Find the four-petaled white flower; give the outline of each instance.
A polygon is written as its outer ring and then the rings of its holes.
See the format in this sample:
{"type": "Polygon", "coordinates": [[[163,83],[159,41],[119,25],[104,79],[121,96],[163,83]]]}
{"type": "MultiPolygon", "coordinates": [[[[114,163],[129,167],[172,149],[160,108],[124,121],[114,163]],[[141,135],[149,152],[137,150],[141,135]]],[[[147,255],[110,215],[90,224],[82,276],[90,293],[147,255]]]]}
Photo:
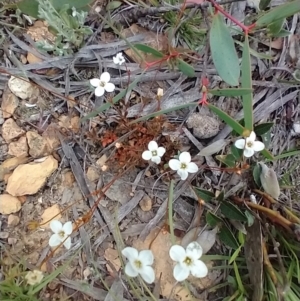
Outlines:
{"type": "Polygon", "coordinates": [[[176,261],[177,263],[174,268],[173,273],[174,278],[178,281],[186,280],[190,273],[195,277],[200,278],[206,277],[208,273],[208,269],[204,262],[198,259],[202,256],[202,248],[198,242],[192,242],[187,246],[186,250],[181,246],[177,245],[173,245],[170,249],[169,254],[172,260],[176,261]]]}
{"type": "Polygon", "coordinates": [[[169,167],[173,170],[177,171],[178,175],[180,176],[181,180],[186,180],[188,176],[188,173],[195,173],[198,171],[198,167],[195,163],[191,162],[191,156],[189,152],[182,152],[179,156],[179,160],[177,159],[171,159],[169,162],[169,167]]]}
{"type": "Polygon", "coordinates": [[[107,72],[105,72],[101,74],[100,79],[96,78],[91,79],[90,82],[91,85],[96,88],[95,91],[95,95],[99,97],[103,95],[104,95],[105,91],[108,92],[112,92],[115,90],[115,86],[114,84],[109,82],[110,80],[110,74],[107,72]]]}
{"type": "Polygon", "coordinates": [[[30,271],[26,274],[25,278],[28,284],[31,285],[35,285],[41,283],[41,282],[43,278],[43,273],[39,270],[33,270],[35,271],[30,271]]]}
{"type": "Polygon", "coordinates": [[[143,250],[139,252],[134,248],[130,247],[127,247],[122,250],[123,257],[124,255],[128,260],[125,267],[125,272],[128,276],[132,277],[136,277],[140,274],[144,281],[150,284],[154,282],[155,278],[154,270],[151,266],[153,263],[154,259],[153,254],[151,250],[143,250]]]}
{"type": "Polygon", "coordinates": [[[50,223],[50,227],[54,234],[50,237],[49,242],[49,246],[51,247],[55,247],[61,244],[62,242],[66,249],[70,249],[71,245],[71,238],[70,236],[73,230],[71,221],[66,222],[63,226],[60,221],[56,220],[52,220],[50,223]]]}
{"type": "Polygon", "coordinates": [[[259,141],[255,141],[256,137],[256,136],[255,132],[252,131],[249,136],[244,139],[238,139],[235,143],[235,147],[239,148],[244,150],[243,155],[246,157],[250,157],[254,155],[254,152],[262,151],[265,147],[264,143],[263,143],[259,141]]]}
{"type": "Polygon", "coordinates": [[[115,57],[113,57],[113,60],[114,64],[119,65],[121,66],[124,62],[125,64],[125,58],[124,58],[122,53],[120,52],[121,53],[117,53],[115,57]]]}
{"type": "Polygon", "coordinates": [[[164,154],[166,150],[165,149],[164,147],[158,147],[158,146],[157,142],[153,141],[150,141],[148,145],[148,150],[144,151],[142,155],[142,158],[145,160],[150,160],[155,163],[158,164],[161,162],[161,158],[164,154]]]}

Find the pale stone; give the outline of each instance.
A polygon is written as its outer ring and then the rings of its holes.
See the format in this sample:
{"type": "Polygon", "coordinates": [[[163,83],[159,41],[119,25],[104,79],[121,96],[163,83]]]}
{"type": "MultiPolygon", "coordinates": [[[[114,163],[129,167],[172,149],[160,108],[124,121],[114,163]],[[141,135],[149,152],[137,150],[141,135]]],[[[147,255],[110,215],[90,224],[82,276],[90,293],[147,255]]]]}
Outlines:
{"type": "Polygon", "coordinates": [[[19,104],[19,101],[16,95],[15,95],[7,88],[5,88],[4,91],[2,98],[1,108],[3,112],[3,118],[10,118],[19,104]]]}
{"type": "Polygon", "coordinates": [[[3,214],[9,214],[17,212],[21,209],[21,204],[19,200],[15,197],[9,194],[3,194],[1,195],[0,196],[0,213],[3,214]]]}
{"type": "Polygon", "coordinates": [[[142,210],[146,212],[151,210],[152,208],[152,200],[146,193],[139,203],[140,206],[142,210]]]}
{"type": "Polygon", "coordinates": [[[60,209],[58,205],[59,204],[56,204],[46,209],[43,213],[41,217],[42,219],[40,228],[48,228],[50,223],[52,219],[59,220],[61,219],[60,209]]]}
{"type": "Polygon", "coordinates": [[[62,173],[62,186],[65,188],[70,188],[72,187],[74,182],[75,182],[75,179],[73,173],[71,171],[67,171],[62,173]]]}
{"type": "Polygon", "coordinates": [[[10,194],[14,196],[31,195],[36,193],[45,183],[48,177],[58,168],[58,161],[51,156],[48,156],[46,160],[40,163],[32,163],[19,165],[14,171],[8,180],[7,188],[6,189],[10,194]]]}
{"type": "Polygon", "coordinates": [[[35,86],[33,85],[26,79],[17,78],[12,76],[9,80],[8,83],[9,88],[11,91],[13,93],[18,97],[24,100],[35,99],[39,96],[39,89],[35,86]]]}
{"type": "Polygon", "coordinates": [[[92,166],[88,168],[87,175],[88,180],[90,180],[92,182],[96,181],[100,177],[99,173],[95,167],[92,166]]]}
{"type": "Polygon", "coordinates": [[[20,128],[13,119],[9,118],[11,119],[7,119],[2,126],[2,136],[4,140],[8,143],[12,140],[21,136],[26,132],[20,128]]]}
{"type": "Polygon", "coordinates": [[[60,144],[60,141],[57,134],[57,125],[52,123],[51,123],[43,133],[42,136],[46,141],[47,143],[49,152],[51,152],[57,148],[60,144]]]}
{"type": "Polygon", "coordinates": [[[0,232],[0,239],[7,239],[9,236],[9,232],[0,232]]]}
{"type": "Polygon", "coordinates": [[[9,143],[9,147],[8,154],[17,157],[22,156],[26,156],[28,153],[28,148],[27,141],[26,137],[20,137],[18,141],[9,143]]]}
{"type": "Polygon", "coordinates": [[[15,226],[19,224],[20,220],[20,218],[16,215],[10,214],[8,217],[8,218],[7,222],[8,226],[15,226]]]}
{"type": "Polygon", "coordinates": [[[34,158],[38,158],[46,155],[48,151],[47,143],[45,139],[37,133],[33,131],[29,131],[26,133],[27,141],[28,139],[29,150],[29,154],[34,158]]]}

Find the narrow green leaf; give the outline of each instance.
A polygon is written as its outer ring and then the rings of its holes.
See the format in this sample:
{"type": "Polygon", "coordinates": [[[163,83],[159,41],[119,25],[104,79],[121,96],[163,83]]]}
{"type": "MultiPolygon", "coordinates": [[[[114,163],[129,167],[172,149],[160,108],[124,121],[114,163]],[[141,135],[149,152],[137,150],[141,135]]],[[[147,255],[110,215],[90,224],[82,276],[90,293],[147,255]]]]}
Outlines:
{"type": "Polygon", "coordinates": [[[271,1],[272,0],[260,0],[259,5],[259,9],[263,11],[264,10],[268,7],[271,1]]]}
{"type": "Polygon", "coordinates": [[[206,215],[206,220],[207,224],[208,224],[212,227],[216,227],[218,225],[223,224],[223,220],[213,213],[209,211],[208,211],[206,215]]]}
{"type": "Polygon", "coordinates": [[[231,167],[232,168],[236,166],[236,162],[235,157],[231,154],[227,154],[229,155],[217,155],[216,158],[218,160],[224,164],[228,167],[231,167]]]}
{"type": "Polygon", "coordinates": [[[136,49],[141,51],[145,53],[149,53],[158,58],[160,58],[164,57],[164,54],[162,52],[158,51],[155,49],[149,46],[142,44],[135,44],[134,46],[136,49]]]}
{"type": "Polygon", "coordinates": [[[219,232],[219,237],[222,242],[229,247],[233,249],[237,249],[239,246],[239,245],[234,235],[231,230],[227,227],[224,223],[219,232]]]}
{"type": "Polygon", "coordinates": [[[221,211],[224,216],[229,219],[233,219],[235,220],[247,222],[247,219],[243,212],[235,205],[227,201],[225,201],[221,203],[220,208],[221,211]]]}
{"type": "Polygon", "coordinates": [[[265,148],[268,148],[270,146],[271,142],[271,131],[269,131],[264,134],[260,135],[263,143],[265,144],[265,148]]]}
{"type": "Polygon", "coordinates": [[[113,10],[121,6],[122,4],[122,2],[120,1],[112,1],[108,3],[106,7],[106,10],[113,10]]]}
{"type": "Polygon", "coordinates": [[[213,61],[217,71],[221,78],[228,84],[232,86],[239,86],[240,69],[238,57],[230,31],[226,25],[225,26],[224,20],[220,13],[216,13],[213,17],[210,33],[210,45],[213,61]]]}
{"type": "Polygon", "coordinates": [[[290,35],[291,33],[290,31],[283,29],[281,29],[278,33],[270,35],[272,36],[270,37],[277,38],[282,37],[286,37],[290,35]]]}
{"type": "Polygon", "coordinates": [[[211,200],[215,198],[215,196],[213,192],[206,190],[195,187],[193,188],[197,196],[206,202],[210,202],[211,200]]]}
{"type": "Polygon", "coordinates": [[[39,5],[37,1],[35,0],[23,0],[17,3],[17,5],[18,9],[20,9],[22,13],[33,17],[36,18],[38,17],[38,5],[39,5]]]}
{"type": "Polygon", "coordinates": [[[242,246],[240,245],[234,252],[230,259],[228,263],[229,265],[233,263],[238,256],[241,251],[242,246]]]}
{"type": "MultiPolygon", "coordinates": [[[[249,48],[250,52],[250,54],[256,57],[261,59],[265,59],[272,60],[273,58],[272,56],[262,53],[260,53],[255,50],[251,48],[249,48]]],[[[234,42],[242,47],[244,47],[244,43],[240,42],[241,41],[234,40],[234,42]]]]}
{"type": "Polygon", "coordinates": [[[283,153],[279,155],[274,157],[274,158],[272,159],[277,160],[289,157],[295,156],[300,154],[300,150],[290,150],[288,151],[283,153]]]}
{"type": "Polygon", "coordinates": [[[234,97],[236,96],[240,96],[252,93],[253,90],[252,89],[234,88],[229,88],[227,89],[214,89],[208,90],[208,94],[209,93],[213,95],[220,96],[230,96],[234,97]]]}
{"type": "Polygon", "coordinates": [[[281,29],[285,21],[285,19],[280,19],[272,23],[267,26],[267,30],[268,34],[272,36],[280,32],[281,29]]]}
{"type": "Polygon", "coordinates": [[[274,156],[266,149],[265,149],[261,152],[263,156],[267,159],[272,161],[273,159],[274,161],[274,156]]]}
{"type": "Polygon", "coordinates": [[[253,172],[252,173],[254,181],[258,188],[262,187],[261,186],[260,176],[261,172],[261,168],[259,164],[256,164],[253,169],[253,172]]]}
{"type": "Polygon", "coordinates": [[[242,135],[244,131],[244,127],[239,124],[236,120],[231,117],[226,113],[221,110],[215,106],[211,104],[208,104],[208,107],[216,114],[217,114],[220,119],[221,119],[235,131],[240,135],[242,135]]]}
{"type": "Polygon", "coordinates": [[[231,147],[231,152],[234,157],[235,160],[238,161],[241,159],[243,153],[243,149],[240,149],[236,148],[234,144],[232,144],[231,147]]]}
{"type": "Polygon", "coordinates": [[[224,201],[225,193],[223,189],[217,197],[216,200],[219,202],[223,202],[224,201]]]}
{"type": "Polygon", "coordinates": [[[247,226],[250,227],[254,224],[255,217],[250,213],[251,212],[247,210],[246,209],[245,214],[247,218],[247,226]]]}
{"type": "Polygon", "coordinates": [[[254,127],[254,131],[256,134],[256,135],[260,136],[266,133],[271,129],[274,124],[275,123],[269,122],[265,123],[263,123],[259,124],[254,127]]]}
{"type": "Polygon", "coordinates": [[[178,69],[184,74],[188,76],[189,77],[195,77],[195,71],[193,67],[181,59],[178,59],[176,60],[178,69]]]}
{"type": "Polygon", "coordinates": [[[255,28],[261,28],[278,20],[286,18],[300,12],[300,0],[294,0],[296,1],[289,2],[285,4],[276,7],[276,8],[272,9],[257,20],[255,28]]]}
{"type": "MultiPolygon", "coordinates": [[[[243,50],[242,60],[241,73],[242,71],[241,84],[242,88],[252,88],[252,80],[251,63],[249,47],[249,42],[248,35],[246,35],[243,50]]],[[[242,96],[243,109],[244,115],[245,128],[251,131],[253,128],[253,94],[251,93],[252,94],[247,94],[242,96]]]]}
{"type": "Polygon", "coordinates": [[[238,267],[235,261],[233,263],[234,267],[235,277],[237,282],[238,288],[241,293],[241,296],[240,296],[238,301],[243,300],[246,298],[242,295],[245,293],[245,289],[243,285],[243,282],[240,276],[238,267]]]}

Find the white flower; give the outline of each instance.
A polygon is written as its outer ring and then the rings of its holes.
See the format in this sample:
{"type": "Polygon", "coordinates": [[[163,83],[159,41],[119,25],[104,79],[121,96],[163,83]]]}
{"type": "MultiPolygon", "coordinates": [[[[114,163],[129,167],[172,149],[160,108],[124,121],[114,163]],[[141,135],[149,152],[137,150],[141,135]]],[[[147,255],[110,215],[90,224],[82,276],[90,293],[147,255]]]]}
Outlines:
{"type": "Polygon", "coordinates": [[[104,95],[105,91],[108,92],[112,92],[115,90],[115,86],[114,84],[109,82],[110,80],[110,74],[107,72],[105,72],[101,74],[100,79],[96,78],[90,80],[90,84],[94,87],[96,88],[95,91],[95,95],[99,97],[103,95],[104,95]]]}
{"type": "Polygon", "coordinates": [[[122,250],[123,257],[124,255],[128,260],[125,267],[125,272],[128,276],[132,277],[136,277],[139,273],[140,274],[144,281],[150,284],[154,282],[155,278],[154,270],[151,266],[153,263],[154,259],[153,254],[151,250],[143,250],[139,252],[134,248],[130,247],[127,247],[122,250]]]}
{"type": "Polygon", "coordinates": [[[55,247],[61,244],[62,242],[66,249],[70,249],[71,245],[71,238],[70,236],[72,232],[72,222],[70,221],[66,222],[63,226],[60,221],[56,220],[52,220],[50,223],[50,227],[54,234],[50,237],[49,242],[49,246],[51,247],[55,247]]]}
{"type": "Polygon", "coordinates": [[[161,162],[161,158],[164,154],[166,150],[165,149],[164,147],[158,147],[158,144],[154,141],[150,141],[148,145],[148,150],[144,151],[142,155],[142,158],[145,160],[150,160],[155,163],[158,164],[161,162]]]}
{"type": "Polygon", "coordinates": [[[251,135],[245,139],[240,139],[235,142],[235,147],[239,148],[240,149],[244,149],[243,155],[246,157],[250,157],[254,155],[254,152],[262,151],[265,147],[265,146],[262,142],[258,141],[255,141],[256,137],[256,135],[253,131],[249,134],[251,135]]]}
{"type": "Polygon", "coordinates": [[[41,283],[41,282],[43,278],[43,273],[39,270],[33,270],[35,271],[30,271],[26,274],[25,278],[27,282],[29,285],[33,285],[41,283]]]}
{"type": "Polygon", "coordinates": [[[169,167],[173,170],[177,171],[178,174],[181,178],[181,180],[186,180],[188,176],[188,173],[195,173],[198,171],[198,167],[195,163],[191,162],[191,157],[189,152],[182,152],[179,156],[179,160],[177,159],[171,159],[169,162],[169,167]]]}
{"type": "Polygon", "coordinates": [[[169,254],[172,260],[176,261],[177,263],[174,268],[173,273],[174,278],[178,281],[186,280],[190,273],[195,277],[200,278],[206,277],[208,273],[207,266],[199,259],[202,255],[202,247],[196,242],[192,242],[187,246],[186,250],[181,246],[177,245],[173,245],[170,249],[169,254]]]}
{"type": "Polygon", "coordinates": [[[125,64],[125,58],[124,58],[122,53],[120,52],[121,53],[117,53],[115,57],[113,57],[113,60],[114,64],[119,65],[121,66],[124,62],[125,64]]]}

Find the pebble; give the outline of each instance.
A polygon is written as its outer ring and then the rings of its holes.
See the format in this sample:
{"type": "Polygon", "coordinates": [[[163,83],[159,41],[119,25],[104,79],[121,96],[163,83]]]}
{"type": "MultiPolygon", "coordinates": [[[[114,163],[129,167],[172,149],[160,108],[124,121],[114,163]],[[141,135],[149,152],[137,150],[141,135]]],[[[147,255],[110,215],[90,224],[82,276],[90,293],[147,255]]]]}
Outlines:
{"type": "Polygon", "coordinates": [[[18,212],[21,208],[21,204],[19,200],[15,197],[9,194],[3,194],[1,195],[0,196],[0,213],[3,214],[9,214],[18,212]]]}
{"type": "Polygon", "coordinates": [[[16,215],[10,214],[8,217],[8,222],[7,220],[8,226],[15,226],[19,224],[20,220],[20,218],[16,215]]]}
{"type": "Polygon", "coordinates": [[[2,135],[5,141],[8,143],[12,140],[21,136],[26,132],[20,128],[12,118],[10,118],[5,121],[2,126],[2,135]]]}

